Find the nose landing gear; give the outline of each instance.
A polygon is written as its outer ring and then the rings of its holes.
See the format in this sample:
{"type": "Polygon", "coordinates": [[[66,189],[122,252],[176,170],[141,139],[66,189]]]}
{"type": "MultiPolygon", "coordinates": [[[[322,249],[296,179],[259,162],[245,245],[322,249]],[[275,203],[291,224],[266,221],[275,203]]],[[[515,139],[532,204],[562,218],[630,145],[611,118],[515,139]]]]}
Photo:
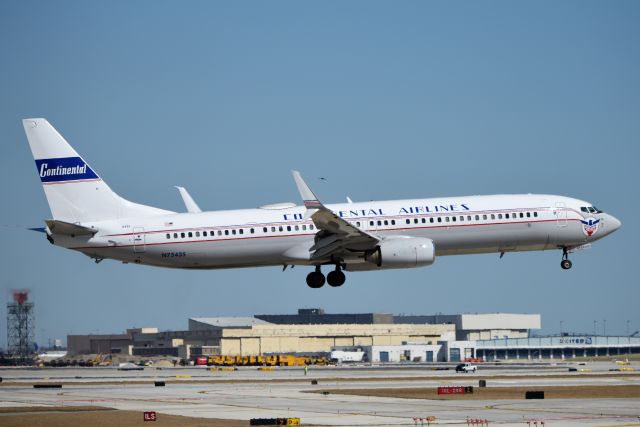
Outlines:
{"type": "Polygon", "coordinates": [[[563,247],[563,252],[561,264],[560,264],[562,269],[566,270],[571,269],[572,265],[572,263],[568,258],[568,252],[566,247],[563,247]]]}

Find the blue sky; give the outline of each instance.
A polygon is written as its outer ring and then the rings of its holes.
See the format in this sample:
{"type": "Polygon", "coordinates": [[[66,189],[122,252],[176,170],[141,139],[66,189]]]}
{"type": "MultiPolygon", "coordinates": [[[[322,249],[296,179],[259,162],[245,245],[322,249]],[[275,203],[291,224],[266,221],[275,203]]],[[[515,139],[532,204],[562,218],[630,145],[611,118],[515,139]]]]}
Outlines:
{"type": "MultiPolygon", "coordinates": [[[[640,233],[633,214],[639,210],[640,60],[640,3],[632,1],[356,2],[165,2],[5,1],[0,4],[0,133],[4,155],[0,157],[1,188],[0,329],[5,330],[5,303],[13,288],[30,288],[36,305],[36,336],[41,345],[70,333],[119,332],[133,325],[185,330],[188,317],[293,312],[300,307],[322,307],[329,312],[384,312],[417,314],[500,311],[542,313],[543,333],[558,333],[561,320],[565,331],[592,332],[595,319],[599,333],[622,333],[640,329],[637,243],[640,233]],[[20,121],[27,117],[47,117],[116,192],[131,200],[179,211],[185,210],[173,185],[185,185],[203,209],[248,208],[268,203],[299,200],[289,170],[300,169],[323,201],[384,199],[503,193],[553,193],[585,199],[622,220],[622,230],[573,257],[574,269],[562,272],[558,252],[444,257],[431,268],[350,274],[344,288],[311,290],[304,283],[306,268],[283,271],[279,268],[209,271],[164,270],[105,261],[98,266],[84,256],[49,245],[40,234],[24,231],[50,216],[20,121]]],[[[7,343],[0,332],[0,347],[7,343]]]]}

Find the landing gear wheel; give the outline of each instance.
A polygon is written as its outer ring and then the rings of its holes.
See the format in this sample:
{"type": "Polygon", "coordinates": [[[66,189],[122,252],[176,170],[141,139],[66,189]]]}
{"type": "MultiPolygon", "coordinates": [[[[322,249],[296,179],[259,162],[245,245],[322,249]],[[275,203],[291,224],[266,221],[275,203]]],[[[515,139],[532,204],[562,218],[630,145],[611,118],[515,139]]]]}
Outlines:
{"type": "Polygon", "coordinates": [[[572,267],[572,263],[568,258],[568,252],[566,247],[563,247],[563,252],[561,264],[561,268],[565,270],[567,270],[571,268],[572,267]]]}
{"type": "Polygon", "coordinates": [[[308,274],[306,278],[306,282],[309,287],[314,289],[321,288],[325,283],[325,277],[320,270],[320,266],[317,266],[315,271],[308,274]]]}
{"type": "Polygon", "coordinates": [[[344,284],[346,279],[345,275],[341,270],[337,269],[327,274],[327,282],[330,286],[334,287],[338,287],[343,285],[344,284]]]}

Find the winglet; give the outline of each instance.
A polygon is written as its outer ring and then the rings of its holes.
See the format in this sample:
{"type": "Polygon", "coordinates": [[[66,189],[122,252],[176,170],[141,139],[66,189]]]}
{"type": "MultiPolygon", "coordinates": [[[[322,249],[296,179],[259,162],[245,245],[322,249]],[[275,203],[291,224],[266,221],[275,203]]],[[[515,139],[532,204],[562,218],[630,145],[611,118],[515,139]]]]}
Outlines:
{"type": "Polygon", "coordinates": [[[292,174],[301,196],[304,204],[307,209],[323,209],[324,207],[312,191],[304,180],[301,175],[298,171],[293,170],[292,174]]]}
{"type": "Polygon", "coordinates": [[[174,187],[178,190],[189,213],[198,213],[202,212],[200,208],[187,191],[184,187],[176,186],[174,187]]]}

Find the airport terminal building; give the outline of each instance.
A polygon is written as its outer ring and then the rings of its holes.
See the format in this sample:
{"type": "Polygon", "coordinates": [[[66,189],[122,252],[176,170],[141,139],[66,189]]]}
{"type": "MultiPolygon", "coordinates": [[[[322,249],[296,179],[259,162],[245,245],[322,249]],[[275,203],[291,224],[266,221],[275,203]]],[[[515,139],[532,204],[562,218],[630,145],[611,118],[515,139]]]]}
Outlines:
{"type": "Polygon", "coordinates": [[[486,361],[505,360],[515,360],[526,359],[530,360],[553,359],[567,359],[581,357],[614,356],[640,353],[640,337],[579,335],[570,335],[567,334],[560,336],[521,338],[507,338],[476,341],[476,356],[486,361]]]}

